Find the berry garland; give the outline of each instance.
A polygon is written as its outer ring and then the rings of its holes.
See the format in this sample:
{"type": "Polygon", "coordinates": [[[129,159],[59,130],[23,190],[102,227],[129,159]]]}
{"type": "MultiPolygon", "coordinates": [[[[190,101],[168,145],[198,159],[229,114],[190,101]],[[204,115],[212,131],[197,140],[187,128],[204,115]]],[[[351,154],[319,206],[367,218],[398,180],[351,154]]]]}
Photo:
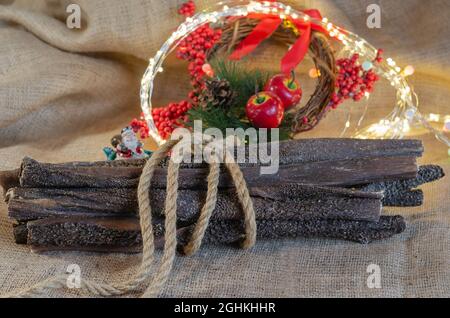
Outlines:
{"type": "Polygon", "coordinates": [[[160,134],[164,139],[168,139],[174,130],[178,127],[183,127],[188,120],[188,116],[185,114],[192,108],[192,104],[187,101],[182,101],[179,103],[171,103],[167,106],[162,108],[157,108],[152,110],[152,115],[154,119],[156,127],[157,127],[160,134]]]}
{"type": "Polygon", "coordinates": [[[379,81],[379,77],[373,70],[373,63],[381,63],[383,60],[382,55],[383,51],[379,49],[376,57],[372,63],[367,61],[362,64],[358,62],[360,57],[359,54],[355,54],[350,58],[337,59],[338,72],[336,84],[337,91],[332,94],[330,105],[334,110],[347,99],[351,98],[356,102],[360,101],[367,93],[373,93],[375,82],[379,81]]]}
{"type": "Polygon", "coordinates": [[[207,64],[207,51],[212,49],[222,36],[222,30],[211,28],[209,24],[207,24],[197,29],[178,45],[177,56],[178,58],[189,62],[188,68],[191,79],[191,84],[193,88],[192,92],[189,94],[189,98],[194,102],[198,102],[198,97],[205,88],[204,80],[205,76],[212,76],[213,74],[209,64],[207,64]]]}
{"type": "Polygon", "coordinates": [[[132,120],[129,126],[133,129],[134,133],[139,135],[141,139],[146,139],[150,137],[149,128],[147,123],[145,120],[144,115],[143,117],[142,113],[140,119],[136,119],[136,118],[132,120]]]}

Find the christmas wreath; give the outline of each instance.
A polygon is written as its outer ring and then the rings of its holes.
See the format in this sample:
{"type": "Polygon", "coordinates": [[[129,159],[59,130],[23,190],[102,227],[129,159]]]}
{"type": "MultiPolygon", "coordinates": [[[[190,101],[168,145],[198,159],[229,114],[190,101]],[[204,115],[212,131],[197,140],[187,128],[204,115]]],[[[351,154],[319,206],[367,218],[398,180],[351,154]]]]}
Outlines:
{"type": "MultiPolygon", "coordinates": [[[[218,10],[196,14],[194,1],[187,1],[178,11],[187,18],[150,61],[149,66],[142,79],[141,94],[142,115],[140,119],[134,119],[124,131],[133,130],[138,136],[134,139],[129,137],[117,136],[113,138],[113,148],[104,148],[109,159],[122,158],[140,158],[147,155],[137,137],[145,139],[151,136],[158,144],[164,143],[177,127],[193,127],[195,121],[200,120],[204,129],[215,127],[224,131],[228,128],[250,128],[263,129],[280,128],[280,139],[288,139],[316,127],[326,115],[347,100],[358,102],[370,96],[378,80],[384,76],[397,90],[398,105],[388,118],[359,132],[356,137],[365,138],[402,138],[405,130],[412,121],[426,122],[417,109],[417,98],[405,78],[414,72],[411,66],[401,70],[391,58],[384,60],[382,49],[376,49],[360,37],[331,23],[317,10],[296,10],[289,6],[273,1],[252,1],[229,7],[222,2],[218,10]],[[174,49],[179,59],[186,61],[192,88],[185,100],[171,103],[163,107],[154,107],[151,102],[155,77],[161,72],[164,60],[174,49]],[[280,62],[280,70],[277,74],[246,68],[239,62],[256,50],[266,40],[281,42],[290,48],[280,62]],[[308,54],[315,66],[308,74],[317,81],[314,92],[306,103],[301,103],[303,96],[302,85],[296,78],[296,69],[308,54]]],[[[441,139],[443,134],[428,126],[441,139]]]]}

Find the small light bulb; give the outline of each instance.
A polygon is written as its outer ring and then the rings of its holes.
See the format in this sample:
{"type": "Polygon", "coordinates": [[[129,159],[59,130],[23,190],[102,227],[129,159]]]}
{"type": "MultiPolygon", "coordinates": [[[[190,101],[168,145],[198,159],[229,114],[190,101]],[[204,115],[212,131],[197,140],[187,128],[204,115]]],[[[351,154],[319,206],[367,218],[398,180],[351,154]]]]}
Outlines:
{"type": "Polygon", "coordinates": [[[309,76],[312,78],[316,78],[320,77],[321,73],[319,72],[321,71],[316,68],[311,68],[309,72],[309,76]]]}
{"type": "Polygon", "coordinates": [[[415,70],[413,66],[409,65],[405,67],[402,73],[405,77],[413,75],[415,72],[415,70]]]}
{"type": "Polygon", "coordinates": [[[368,71],[372,69],[373,67],[373,63],[370,61],[365,61],[364,63],[363,61],[362,67],[364,71],[368,71]]]}
{"type": "Polygon", "coordinates": [[[444,129],[443,127],[444,132],[450,132],[450,121],[447,121],[444,125],[444,129]]]}
{"type": "Polygon", "coordinates": [[[416,109],[415,108],[411,108],[407,110],[406,109],[405,115],[407,119],[411,120],[415,117],[416,113],[416,109]]]}
{"type": "Polygon", "coordinates": [[[430,115],[429,113],[429,121],[434,122],[439,122],[440,120],[440,115],[431,113],[430,115]]]}

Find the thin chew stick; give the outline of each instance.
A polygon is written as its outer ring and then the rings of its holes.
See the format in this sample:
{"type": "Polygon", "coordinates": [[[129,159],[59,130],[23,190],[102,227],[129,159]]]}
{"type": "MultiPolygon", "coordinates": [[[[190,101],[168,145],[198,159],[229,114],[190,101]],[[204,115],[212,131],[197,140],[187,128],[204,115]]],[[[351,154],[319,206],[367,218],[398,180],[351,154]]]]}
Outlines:
{"type": "MultiPolygon", "coordinates": [[[[378,221],[381,215],[383,192],[365,192],[346,189],[321,187],[302,185],[287,185],[283,187],[267,187],[249,188],[257,219],[284,220],[302,220],[314,218],[348,220],[371,221],[378,221]]],[[[71,217],[75,216],[96,217],[118,217],[137,216],[138,206],[137,195],[135,189],[64,189],[17,188],[9,190],[7,197],[9,217],[21,222],[52,217],[71,217]]],[[[184,223],[195,222],[205,200],[205,192],[201,190],[180,190],[178,196],[178,221],[184,223]]],[[[238,220],[242,218],[242,210],[234,190],[223,190],[218,193],[216,208],[212,215],[212,220],[238,220]]],[[[163,216],[166,191],[153,188],[150,192],[153,211],[156,216],[163,216]]]]}
{"type": "MultiPolygon", "coordinates": [[[[104,219],[62,218],[64,219],[46,219],[28,223],[28,242],[34,252],[57,251],[62,250],[100,252],[122,252],[126,253],[139,252],[142,244],[138,220],[129,218],[117,219],[104,219]]],[[[386,239],[403,232],[406,227],[404,219],[400,216],[382,216],[379,222],[362,222],[331,220],[290,221],[258,221],[258,239],[308,238],[328,238],[346,240],[366,244],[379,240],[386,239]]],[[[206,233],[204,242],[210,244],[229,244],[241,242],[243,236],[243,225],[241,221],[212,221],[206,233]]],[[[179,228],[179,242],[184,243],[189,239],[193,226],[179,228]]],[[[155,223],[154,233],[157,238],[162,238],[164,232],[162,220],[155,223]]],[[[158,245],[162,246],[162,241],[158,239],[158,245]]]]}

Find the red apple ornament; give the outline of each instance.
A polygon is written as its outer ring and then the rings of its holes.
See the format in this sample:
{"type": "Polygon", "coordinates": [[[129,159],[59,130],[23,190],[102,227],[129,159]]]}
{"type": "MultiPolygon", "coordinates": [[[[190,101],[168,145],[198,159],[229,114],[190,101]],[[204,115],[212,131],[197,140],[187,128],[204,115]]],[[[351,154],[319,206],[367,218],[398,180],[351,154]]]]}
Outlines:
{"type": "Polygon", "coordinates": [[[275,76],[269,80],[265,87],[265,91],[271,92],[278,96],[281,100],[284,106],[284,109],[287,110],[297,105],[301,100],[303,92],[299,83],[295,78],[294,72],[290,77],[284,74],[280,74],[275,76]]]}
{"type": "Polygon", "coordinates": [[[283,120],[284,114],[284,109],[283,104],[279,97],[274,94],[270,92],[262,92],[252,97],[251,97],[246,107],[247,116],[250,121],[254,127],[259,128],[265,128],[269,129],[274,128],[278,128],[283,120]]]}

